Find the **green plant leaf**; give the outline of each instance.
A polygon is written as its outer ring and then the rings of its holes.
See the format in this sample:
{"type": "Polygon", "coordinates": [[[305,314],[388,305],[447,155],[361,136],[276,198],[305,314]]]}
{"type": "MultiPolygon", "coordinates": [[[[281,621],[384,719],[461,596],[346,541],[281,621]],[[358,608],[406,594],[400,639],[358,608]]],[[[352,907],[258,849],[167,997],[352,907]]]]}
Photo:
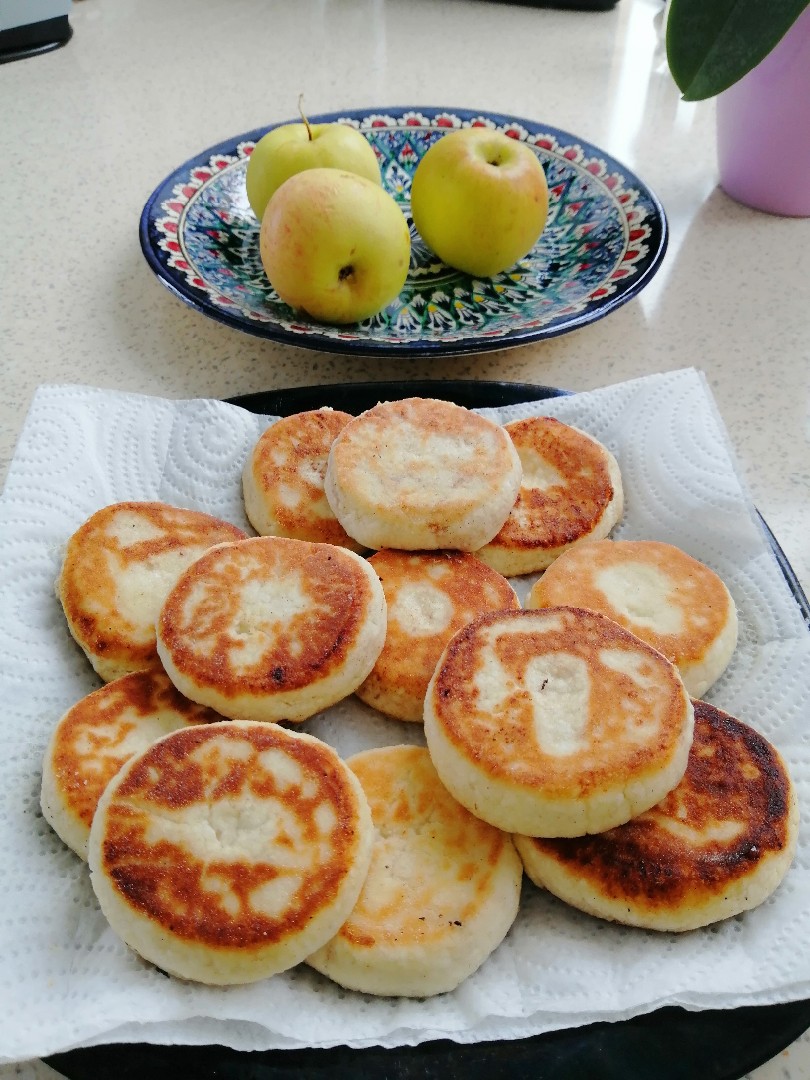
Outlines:
{"type": "Polygon", "coordinates": [[[685,100],[701,100],[718,94],[743,77],[769,53],[810,3],[810,0],[671,0],[666,31],[666,49],[670,70],[685,100]]]}

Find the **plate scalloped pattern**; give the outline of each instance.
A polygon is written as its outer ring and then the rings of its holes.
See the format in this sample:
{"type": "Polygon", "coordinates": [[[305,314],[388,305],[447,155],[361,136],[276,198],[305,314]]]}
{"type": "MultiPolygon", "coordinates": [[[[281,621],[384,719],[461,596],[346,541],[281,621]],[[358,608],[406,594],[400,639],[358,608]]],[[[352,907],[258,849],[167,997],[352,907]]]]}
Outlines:
{"type": "Polygon", "coordinates": [[[318,323],[296,313],[280,300],[267,279],[259,256],[259,225],[247,202],[244,179],[250,153],[264,128],[203,152],[167,177],[148,200],[141,218],[141,243],[148,261],[161,280],[181,298],[204,313],[253,334],[323,350],[364,354],[399,351],[414,355],[484,351],[553,336],[600,318],[636,294],[657,270],[666,249],[666,218],[656,198],[637,178],[601,150],[556,129],[503,116],[459,110],[391,109],[313,116],[312,121],[352,124],[368,138],[379,160],[384,185],[398,202],[411,225],[412,255],[408,278],[398,300],[364,323],[341,327],[318,323]],[[449,130],[480,125],[501,131],[531,147],[545,167],[550,193],[549,220],[537,245],[515,268],[491,278],[474,278],[446,266],[423,244],[410,219],[410,185],[415,170],[426,150],[449,130]]]}

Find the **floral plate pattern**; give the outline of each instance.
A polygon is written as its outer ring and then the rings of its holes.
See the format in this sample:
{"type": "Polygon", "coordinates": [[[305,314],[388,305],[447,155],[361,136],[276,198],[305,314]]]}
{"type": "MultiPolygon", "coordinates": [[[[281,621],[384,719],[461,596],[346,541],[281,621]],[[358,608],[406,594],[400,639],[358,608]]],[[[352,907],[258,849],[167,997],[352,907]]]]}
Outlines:
{"type": "Polygon", "coordinates": [[[144,255],[161,282],[185,302],[210,317],[254,335],[325,351],[370,355],[398,353],[413,356],[472,353],[505,348],[565,333],[602,317],[637,294],[658,270],[666,249],[668,233],[664,210],[654,194],[632,173],[601,150],[565,132],[530,121],[463,110],[393,108],[312,116],[311,121],[350,123],[366,136],[378,156],[384,185],[400,205],[411,226],[412,252],[408,278],[398,300],[370,319],[351,326],[329,326],[294,311],[280,300],[265,276],[259,253],[259,226],[245,194],[245,172],[254,144],[270,128],[253,131],[205,150],[173,172],[152,193],[141,214],[140,237],[144,255]],[[423,243],[410,219],[410,184],[417,165],[429,147],[449,130],[479,125],[500,131],[531,146],[544,166],[551,195],[545,231],[531,252],[510,270],[491,278],[475,278],[445,266],[423,243]]]}

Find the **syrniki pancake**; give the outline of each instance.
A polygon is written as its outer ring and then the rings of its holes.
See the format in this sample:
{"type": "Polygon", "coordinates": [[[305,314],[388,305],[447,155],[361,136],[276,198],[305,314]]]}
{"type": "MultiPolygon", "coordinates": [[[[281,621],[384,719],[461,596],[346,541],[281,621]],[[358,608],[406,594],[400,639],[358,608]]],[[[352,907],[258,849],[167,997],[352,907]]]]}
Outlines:
{"type": "Polygon", "coordinates": [[[542,571],[572,545],[585,539],[600,539],[607,535],[623,514],[623,492],[620,470],[615,457],[598,441],[580,430],[549,417],[532,417],[505,424],[505,429],[512,439],[522,462],[523,477],[516,502],[502,528],[493,540],[475,554],[506,577],[542,571]]]}
{"type": "Polygon", "coordinates": [[[43,815],[61,839],[83,859],[87,860],[87,844],[92,820],[99,800],[107,784],[129,759],[169,732],[188,725],[222,721],[222,716],[183,697],[163,672],[143,671],[128,674],[87,695],[66,712],[53,731],[43,763],[41,806],[43,815]]]}
{"type": "Polygon", "coordinates": [[[533,586],[527,604],[530,609],[566,605],[588,608],[605,614],[663,653],[677,666],[689,693],[698,698],[722,675],[736,647],[738,629],[736,607],[727,587],[714,571],[673,545],[654,541],[621,541],[601,540],[578,545],[562,555],[533,586]]]}
{"type": "Polygon", "coordinates": [[[262,979],[299,963],[333,936],[353,909],[368,869],[374,833],[367,802],[354,775],[331,748],[311,736],[272,724],[225,721],[172,732],[126,764],[110,783],[100,801],[91,830],[89,856],[92,883],[102,909],[114,931],[136,952],[170,974],[210,984],[246,983],[262,979]]]}
{"type": "Polygon", "coordinates": [[[243,539],[244,531],[209,515],[156,502],[121,502],[99,509],[70,537],[57,586],[70,632],[102,679],[109,682],[131,671],[147,669],[161,670],[155,647],[155,622],[164,599],[183,570],[213,545],[243,539]]]}
{"type": "Polygon", "coordinates": [[[326,408],[299,413],[280,419],[262,434],[245,463],[242,477],[245,508],[248,519],[260,535],[277,535],[314,542],[330,543],[361,551],[362,547],[347,534],[334,515],[324,493],[324,481],[329,451],[334,438],[352,418],[350,414],[326,408]]]}
{"type": "Polygon", "coordinates": [[[387,604],[387,627],[385,644],[369,676],[355,692],[364,702],[397,719],[421,723],[427,686],[443,649],[455,632],[482,612],[521,607],[509,581],[467,552],[407,552],[382,550],[368,560],[380,578],[387,604]]]}
{"type": "Polygon", "coordinates": [[[345,987],[373,994],[423,997],[452,990],[477,969],[505,937],[518,911],[522,866],[509,836],[472,816],[452,798],[440,782],[424,747],[401,746],[365,751],[347,762],[358,777],[369,802],[376,833],[370,870],[356,905],[337,935],[307,960],[312,966],[345,987]]]}
{"type": "Polygon", "coordinates": [[[157,621],[158,651],[168,675],[183,694],[233,719],[302,721],[350,694],[368,675],[384,643],[386,622],[384,594],[376,573],[362,557],[343,548],[277,537],[253,537],[237,543],[220,545],[186,569],[167,598],[157,621]]]}
{"type": "Polygon", "coordinates": [[[693,707],[675,667],[659,653],[604,616],[580,609],[558,608],[541,611],[505,612],[481,616],[454,636],[440,660],[427,692],[424,717],[427,743],[438,774],[453,795],[473,813],[501,829],[536,836],[575,836],[610,829],[654,805],[679,782],[685,770],[693,726],[693,707]]]}
{"type": "Polygon", "coordinates": [[[332,444],[325,481],[326,496],[340,522],[351,536],[368,547],[410,550],[458,549],[472,552],[494,538],[515,502],[521,478],[520,460],[508,434],[499,425],[453,403],[432,399],[412,398],[379,404],[348,423],[332,444]]]}
{"type": "Polygon", "coordinates": [[[573,906],[601,918],[660,931],[686,931],[729,917],[761,904],[779,886],[792,860],[798,833],[798,802],[788,771],[774,747],[750,727],[704,702],[696,701],[694,740],[686,773],[678,786],[656,806],[622,826],[597,836],[557,840],[515,837],[529,877],[573,906]]]}

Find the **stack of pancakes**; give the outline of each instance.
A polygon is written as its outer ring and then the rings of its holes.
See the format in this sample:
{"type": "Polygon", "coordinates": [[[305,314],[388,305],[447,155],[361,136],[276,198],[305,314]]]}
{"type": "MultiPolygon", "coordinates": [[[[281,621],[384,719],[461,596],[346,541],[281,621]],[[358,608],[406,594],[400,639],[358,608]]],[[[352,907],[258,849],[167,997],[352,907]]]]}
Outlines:
{"type": "Polygon", "coordinates": [[[422,997],[451,990],[478,969],[505,937],[518,912],[522,875],[590,915],[651,929],[690,930],[754,907],[774,892],[790,865],[799,826],[795,792],[779,753],[753,729],[699,699],[731,660],[737,637],[736,607],[726,587],[709,567],[661,541],[606,539],[623,514],[622,477],[614,454],[587,433],[544,416],[501,425],[445,401],[415,398],[380,404],[355,418],[323,408],[269,426],[244,464],[242,493],[255,537],[205,514],[154,503],[121,503],[100,509],[69,539],[57,590],[72,635],[106,685],[73,706],[55,727],[43,766],[42,811],[60,837],[89,863],[93,888],[112,927],[141,957],[180,977],[216,984],[256,981],[304,961],[344,987],[374,994],[422,997]],[[396,722],[424,723],[426,745],[368,750],[346,761],[300,725],[351,694],[396,722]]]}

